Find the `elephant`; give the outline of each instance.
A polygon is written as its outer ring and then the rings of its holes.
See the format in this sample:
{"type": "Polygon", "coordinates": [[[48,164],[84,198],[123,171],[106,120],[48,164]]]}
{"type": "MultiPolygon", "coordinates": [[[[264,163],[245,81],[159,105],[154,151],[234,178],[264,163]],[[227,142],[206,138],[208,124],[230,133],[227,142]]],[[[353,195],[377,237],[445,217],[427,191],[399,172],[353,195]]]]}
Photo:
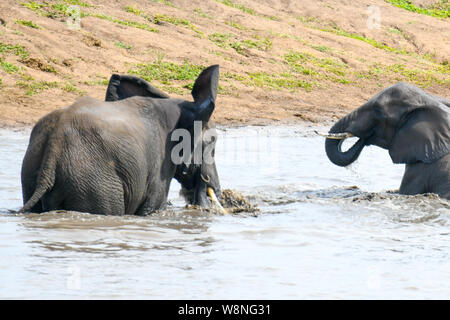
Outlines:
{"type": "Polygon", "coordinates": [[[434,193],[443,198],[450,199],[450,100],[445,98],[429,94],[417,87],[404,82],[399,82],[383,90],[374,96],[361,106],[348,114],[333,125],[326,136],[325,145],[326,154],[330,161],[339,166],[346,166],[354,162],[359,156],[365,145],[374,145],[388,150],[393,163],[405,163],[405,170],[399,190],[399,194],[410,195],[429,193],[434,193]],[[359,138],[346,152],[342,151],[342,142],[351,135],[359,138]]]}
{"type": "Polygon", "coordinates": [[[204,69],[197,78],[192,89],[193,102],[170,97],[144,80],[135,76],[113,74],[110,79],[104,102],[87,96],[80,98],[71,105],[52,112],[40,119],[32,130],[28,147],[23,160],[21,173],[23,200],[24,206],[18,211],[39,213],[54,210],[67,210],[107,215],[147,215],[166,207],[170,185],[173,178],[179,181],[185,194],[192,194],[187,199],[189,203],[207,207],[219,202],[221,191],[219,179],[214,159],[215,136],[208,141],[204,139],[190,140],[189,145],[193,150],[181,150],[188,155],[201,145],[213,151],[209,162],[193,161],[192,156],[182,163],[174,162],[172,151],[178,142],[171,136],[178,130],[184,130],[192,138],[196,124],[202,133],[215,127],[210,119],[215,108],[219,76],[219,65],[213,65],[204,69]]]}

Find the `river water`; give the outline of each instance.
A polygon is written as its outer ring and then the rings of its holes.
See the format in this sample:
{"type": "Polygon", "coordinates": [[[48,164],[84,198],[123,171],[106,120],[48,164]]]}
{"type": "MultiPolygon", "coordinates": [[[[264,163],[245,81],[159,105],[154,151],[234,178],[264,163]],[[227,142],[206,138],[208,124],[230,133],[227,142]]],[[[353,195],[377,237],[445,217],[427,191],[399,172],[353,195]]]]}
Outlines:
{"type": "Polygon", "coordinates": [[[167,211],[147,217],[113,217],[71,212],[53,212],[42,214],[15,215],[7,211],[21,207],[20,167],[28,141],[29,131],[0,131],[0,299],[15,299],[450,299],[450,203],[431,195],[408,197],[391,192],[399,187],[404,167],[392,164],[387,151],[374,147],[366,147],[357,162],[348,168],[341,168],[329,163],[324,151],[324,138],[314,134],[315,126],[293,127],[263,127],[221,128],[216,149],[216,161],[223,188],[239,191],[261,210],[257,213],[243,213],[221,216],[184,208],[184,202],[179,195],[179,186],[174,180],[169,197],[172,205],[167,211]]]}

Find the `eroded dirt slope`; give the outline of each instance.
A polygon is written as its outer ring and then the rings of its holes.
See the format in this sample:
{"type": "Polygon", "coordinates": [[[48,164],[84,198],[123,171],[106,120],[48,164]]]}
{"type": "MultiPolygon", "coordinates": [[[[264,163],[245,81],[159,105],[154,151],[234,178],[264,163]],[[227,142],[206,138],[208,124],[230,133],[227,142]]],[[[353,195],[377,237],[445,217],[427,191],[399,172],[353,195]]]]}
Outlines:
{"type": "Polygon", "coordinates": [[[122,1],[65,0],[47,1],[8,0],[0,2],[0,122],[2,126],[31,125],[47,112],[71,103],[80,95],[89,95],[100,99],[104,98],[107,81],[112,73],[131,73],[142,77],[174,96],[190,99],[190,87],[202,68],[212,64],[221,64],[220,90],[214,119],[221,124],[261,124],[272,122],[311,121],[315,122],[333,120],[355,108],[383,88],[398,81],[409,81],[435,94],[450,98],[450,20],[448,16],[448,1],[414,1],[415,8],[437,8],[441,16],[412,12],[386,1],[310,0],[299,1],[279,0],[211,0],[207,1],[175,0],[142,0],[122,1]]]}

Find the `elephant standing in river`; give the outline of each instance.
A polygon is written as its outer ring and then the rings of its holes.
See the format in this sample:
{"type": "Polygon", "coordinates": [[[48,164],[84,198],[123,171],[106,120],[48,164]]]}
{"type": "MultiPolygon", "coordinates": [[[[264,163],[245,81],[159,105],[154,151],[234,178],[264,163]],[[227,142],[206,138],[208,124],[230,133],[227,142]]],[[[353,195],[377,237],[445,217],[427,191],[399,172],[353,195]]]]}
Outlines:
{"type": "MultiPolygon", "coordinates": [[[[214,161],[207,163],[186,162],[181,164],[172,161],[172,149],[178,142],[173,140],[171,134],[178,129],[187,130],[193,137],[194,123],[200,121],[203,132],[211,126],[209,121],[215,107],[220,66],[215,65],[204,69],[195,82],[192,92],[194,102],[177,99],[172,99],[140,78],[129,76],[112,75],[104,102],[88,97],[79,98],[74,104],[51,113],[41,119],[33,128],[28,148],[22,164],[22,186],[24,205],[19,212],[41,212],[60,209],[103,214],[118,215],[129,214],[144,215],[162,208],[166,205],[170,183],[174,177],[180,182],[185,193],[191,193],[190,202],[205,207],[210,205],[210,198],[218,202],[215,193],[220,197],[220,184],[214,161]]],[[[201,139],[188,144],[194,148],[201,144],[214,150],[215,139],[206,142],[201,139]]]]}
{"type": "Polygon", "coordinates": [[[357,159],[365,145],[375,145],[388,150],[394,163],[406,163],[405,172],[400,186],[399,193],[409,195],[425,193],[435,193],[450,200],[450,100],[429,94],[416,87],[406,83],[398,83],[383,90],[360,107],[337,122],[330,130],[325,143],[326,154],[333,163],[340,166],[347,166],[357,159]],[[360,138],[350,149],[344,152],[340,149],[344,139],[351,136],[355,136],[360,138]]]}

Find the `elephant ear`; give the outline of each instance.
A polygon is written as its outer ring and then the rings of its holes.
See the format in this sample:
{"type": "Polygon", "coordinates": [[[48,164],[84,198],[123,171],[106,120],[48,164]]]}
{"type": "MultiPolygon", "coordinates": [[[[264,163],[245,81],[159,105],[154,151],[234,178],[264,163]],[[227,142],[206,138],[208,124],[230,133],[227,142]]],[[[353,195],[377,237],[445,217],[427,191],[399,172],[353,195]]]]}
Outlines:
{"type": "Polygon", "coordinates": [[[420,107],[410,112],[397,130],[389,149],[389,153],[394,163],[404,163],[409,164],[418,162],[431,163],[437,160],[450,152],[450,114],[446,107],[440,105],[429,107],[420,107]]]}
{"type": "Polygon", "coordinates": [[[152,86],[147,82],[139,77],[124,75],[113,74],[110,78],[106,93],[105,101],[115,101],[125,99],[134,96],[140,96],[156,98],[165,99],[170,97],[160,90],[152,86]]]}
{"type": "Polygon", "coordinates": [[[196,80],[193,87],[192,91],[192,95],[196,106],[195,115],[195,120],[200,120],[206,122],[208,122],[213,111],[214,110],[218,87],[219,73],[219,65],[213,65],[203,70],[196,80]]]}

